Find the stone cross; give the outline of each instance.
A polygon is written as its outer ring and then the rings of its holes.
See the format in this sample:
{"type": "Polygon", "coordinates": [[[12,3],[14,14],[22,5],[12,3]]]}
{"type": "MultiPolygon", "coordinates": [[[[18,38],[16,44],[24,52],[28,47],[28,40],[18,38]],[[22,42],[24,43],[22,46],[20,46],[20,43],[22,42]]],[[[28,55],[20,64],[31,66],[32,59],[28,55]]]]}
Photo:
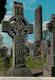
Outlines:
{"type": "Polygon", "coordinates": [[[3,29],[2,30],[3,32],[7,32],[8,33],[10,37],[12,37],[14,43],[13,44],[14,49],[13,47],[14,50],[13,51],[13,67],[16,67],[17,68],[25,65],[24,61],[25,63],[24,59],[25,60],[26,49],[25,51],[25,40],[28,35],[29,34],[33,32],[33,30],[32,25],[28,23],[28,21],[22,16],[18,16],[16,15],[12,17],[12,19],[11,17],[9,21],[3,21],[3,26],[2,27],[3,29]]]}
{"type": "Polygon", "coordinates": [[[48,24],[48,27],[51,32],[51,33],[50,46],[48,46],[47,58],[46,59],[46,64],[44,64],[43,69],[43,76],[48,77],[55,77],[55,13],[53,16],[52,14],[52,19],[51,20],[48,24]]]}

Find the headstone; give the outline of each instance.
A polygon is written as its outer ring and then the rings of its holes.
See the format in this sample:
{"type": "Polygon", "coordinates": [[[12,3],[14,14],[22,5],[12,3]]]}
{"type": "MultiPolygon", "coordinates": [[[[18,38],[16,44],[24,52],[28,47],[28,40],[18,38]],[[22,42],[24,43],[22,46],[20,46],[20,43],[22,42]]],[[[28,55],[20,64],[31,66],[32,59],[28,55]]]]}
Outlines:
{"type": "Polygon", "coordinates": [[[41,57],[44,58],[47,56],[48,52],[48,48],[47,41],[46,40],[42,40],[40,48],[41,50],[41,57]]]}
{"type": "Polygon", "coordinates": [[[3,63],[4,61],[4,66],[5,68],[9,68],[10,66],[10,57],[9,56],[5,56],[4,59],[3,63]]]}
{"type": "Polygon", "coordinates": [[[1,58],[5,57],[8,53],[8,48],[5,46],[3,46],[0,50],[0,56],[1,58]]]}
{"type": "MultiPolygon", "coordinates": [[[[26,56],[25,47],[25,40],[28,34],[34,32],[32,30],[32,26],[30,26],[28,22],[24,17],[25,16],[21,15],[23,16],[19,15],[16,14],[16,15],[12,17],[9,21],[3,21],[3,32],[6,32],[12,37],[13,41],[13,66],[11,70],[10,68],[8,75],[11,76],[31,76],[33,75],[28,73],[30,72],[31,74],[31,72],[27,67],[26,69],[25,60],[25,54],[26,56]]],[[[22,6],[22,4],[16,2],[15,5],[17,4],[18,7],[18,3],[20,7],[21,4],[22,6]]],[[[17,9],[18,10],[20,11],[21,10],[17,9]]],[[[19,11],[17,11],[17,12],[18,12],[19,11]]]]}
{"type": "Polygon", "coordinates": [[[34,55],[35,57],[39,57],[41,53],[40,54],[40,49],[41,41],[35,41],[34,46],[35,46],[34,49],[34,55]]]}

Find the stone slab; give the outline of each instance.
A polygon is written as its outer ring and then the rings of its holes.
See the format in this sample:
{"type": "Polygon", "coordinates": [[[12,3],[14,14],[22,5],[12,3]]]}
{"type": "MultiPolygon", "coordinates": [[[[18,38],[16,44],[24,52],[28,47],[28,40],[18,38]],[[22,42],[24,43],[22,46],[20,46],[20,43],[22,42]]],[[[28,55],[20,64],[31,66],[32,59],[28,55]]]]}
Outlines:
{"type": "Polygon", "coordinates": [[[32,77],[32,74],[29,68],[23,67],[19,68],[10,68],[7,74],[6,75],[6,76],[15,77],[32,77]]]}

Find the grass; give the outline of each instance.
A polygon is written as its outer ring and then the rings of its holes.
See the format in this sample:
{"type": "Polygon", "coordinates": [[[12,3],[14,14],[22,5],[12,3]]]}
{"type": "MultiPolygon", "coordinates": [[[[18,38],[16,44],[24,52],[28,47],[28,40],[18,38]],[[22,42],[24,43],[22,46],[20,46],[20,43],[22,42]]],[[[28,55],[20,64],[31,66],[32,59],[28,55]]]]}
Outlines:
{"type": "Polygon", "coordinates": [[[33,69],[34,68],[35,69],[44,67],[43,66],[43,65],[46,61],[47,60],[43,58],[39,58],[33,59],[32,56],[28,56],[26,59],[26,64],[29,68],[33,69]]]}
{"type": "MultiPolygon", "coordinates": [[[[7,68],[5,68],[4,65],[3,58],[0,57],[0,71],[4,71],[9,69],[7,68]]],[[[12,63],[12,59],[10,57],[10,66],[12,63]]]]}
{"type": "MultiPolygon", "coordinates": [[[[46,61],[46,59],[42,58],[32,58],[31,54],[30,56],[27,56],[26,59],[26,66],[27,66],[32,69],[35,68],[33,69],[38,69],[43,67],[43,65],[46,61]]],[[[8,70],[8,68],[5,68],[4,65],[3,58],[0,58],[0,71],[8,70]]],[[[10,65],[12,65],[12,58],[10,58],[10,65]]]]}

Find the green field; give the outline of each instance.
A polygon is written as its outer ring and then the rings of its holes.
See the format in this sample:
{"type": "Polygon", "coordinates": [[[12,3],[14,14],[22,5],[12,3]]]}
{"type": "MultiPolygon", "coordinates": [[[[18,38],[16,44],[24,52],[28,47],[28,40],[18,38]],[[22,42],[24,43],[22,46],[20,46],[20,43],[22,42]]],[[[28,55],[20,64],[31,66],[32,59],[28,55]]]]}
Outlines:
{"type": "MultiPolygon", "coordinates": [[[[0,57],[0,71],[8,70],[8,68],[5,68],[4,65],[3,58],[0,57]]],[[[10,65],[12,65],[12,59],[10,57],[10,65]]]]}
{"type": "Polygon", "coordinates": [[[46,59],[44,58],[32,58],[32,56],[28,56],[26,59],[26,64],[29,68],[33,69],[33,68],[37,69],[35,68],[42,68],[44,63],[46,62],[46,59]]]}
{"type": "MultiPolygon", "coordinates": [[[[26,63],[25,61],[26,65],[27,66],[32,69],[34,68],[34,69],[38,68],[42,68],[44,63],[46,62],[46,59],[42,58],[32,58],[32,56],[26,56],[26,63]]],[[[9,69],[7,68],[5,68],[4,65],[3,58],[0,58],[0,71],[7,70],[9,69]]],[[[10,58],[10,67],[12,64],[12,58],[10,58]]]]}

